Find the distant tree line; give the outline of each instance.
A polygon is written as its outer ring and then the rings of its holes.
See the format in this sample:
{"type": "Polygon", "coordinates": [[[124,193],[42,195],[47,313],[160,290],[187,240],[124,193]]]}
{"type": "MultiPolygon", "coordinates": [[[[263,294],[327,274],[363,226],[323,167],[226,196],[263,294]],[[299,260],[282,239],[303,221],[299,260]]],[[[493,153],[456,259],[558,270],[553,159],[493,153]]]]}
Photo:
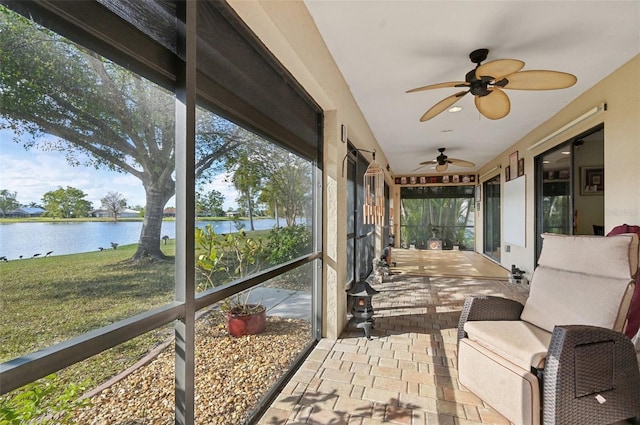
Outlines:
{"type": "MultiPolygon", "coordinates": [[[[46,192],[41,198],[42,204],[32,202],[26,206],[17,201],[17,192],[6,189],[0,189],[0,214],[3,219],[13,211],[21,207],[38,207],[45,210],[44,216],[56,218],[72,218],[87,217],[94,209],[93,204],[85,198],[89,196],[81,190],[67,185],[66,189],[58,186],[58,189],[46,192]]],[[[215,189],[206,193],[196,192],[196,208],[199,216],[205,216],[218,217],[226,215],[223,206],[225,199],[223,194],[215,189]]],[[[101,208],[105,210],[108,216],[116,219],[128,208],[138,211],[143,212],[144,206],[128,206],[126,198],[120,192],[110,191],[101,200],[101,208]]]]}

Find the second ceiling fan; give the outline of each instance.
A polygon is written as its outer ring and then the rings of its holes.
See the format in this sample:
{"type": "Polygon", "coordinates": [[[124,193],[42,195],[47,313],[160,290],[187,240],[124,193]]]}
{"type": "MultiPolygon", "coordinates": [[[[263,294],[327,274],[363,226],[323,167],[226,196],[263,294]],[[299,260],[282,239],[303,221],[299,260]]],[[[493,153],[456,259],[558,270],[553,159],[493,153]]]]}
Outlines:
{"type": "Polygon", "coordinates": [[[547,90],[567,88],[575,84],[577,79],[574,75],[558,71],[538,70],[520,71],[524,66],[524,62],[516,59],[500,59],[481,64],[487,57],[489,49],[479,49],[472,52],[468,57],[477,66],[467,73],[464,81],[456,81],[434,84],[416,88],[406,91],[410,93],[433,89],[451,87],[462,87],[467,88],[440,101],[423,114],[419,121],[424,122],[434,117],[450,107],[468,93],[474,95],[476,107],[483,116],[494,120],[504,118],[510,111],[510,101],[503,89],[530,90],[547,90]]]}
{"type": "Polygon", "coordinates": [[[449,164],[455,165],[463,167],[473,167],[476,165],[469,161],[459,159],[451,158],[444,154],[446,148],[438,148],[439,154],[434,160],[426,161],[420,163],[420,167],[414,170],[415,171],[426,166],[431,165],[435,165],[436,171],[439,172],[443,172],[447,169],[449,164]]]}

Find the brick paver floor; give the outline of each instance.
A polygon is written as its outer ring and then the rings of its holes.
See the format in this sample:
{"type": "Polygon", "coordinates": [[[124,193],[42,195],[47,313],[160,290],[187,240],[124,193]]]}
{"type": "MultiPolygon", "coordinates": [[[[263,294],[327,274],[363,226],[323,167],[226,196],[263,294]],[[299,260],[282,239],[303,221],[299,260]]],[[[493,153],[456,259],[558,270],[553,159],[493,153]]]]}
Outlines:
{"type": "Polygon", "coordinates": [[[397,424],[461,425],[468,424],[508,424],[507,420],[459,385],[456,367],[456,338],[458,319],[466,295],[498,295],[524,302],[528,293],[528,287],[495,280],[395,276],[374,287],[382,292],[373,298],[376,322],[371,341],[365,338],[362,330],[350,325],[337,341],[322,339],[259,422],[261,424],[327,424],[371,425],[384,423],[397,424]]]}

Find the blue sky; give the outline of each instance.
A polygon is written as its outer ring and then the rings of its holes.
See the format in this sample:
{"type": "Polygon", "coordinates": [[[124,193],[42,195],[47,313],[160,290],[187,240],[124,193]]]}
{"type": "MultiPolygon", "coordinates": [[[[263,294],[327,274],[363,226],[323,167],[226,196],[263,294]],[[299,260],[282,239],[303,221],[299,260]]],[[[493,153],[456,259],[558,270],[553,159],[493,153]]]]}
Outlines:
{"type": "MultiPolygon", "coordinates": [[[[22,145],[13,141],[14,135],[10,130],[0,130],[0,189],[6,189],[13,192],[17,192],[17,200],[24,205],[32,202],[41,203],[42,194],[60,187],[71,186],[80,189],[88,195],[86,199],[93,203],[94,208],[100,208],[101,200],[108,192],[115,191],[123,194],[130,206],[145,205],[145,194],[141,181],[129,174],[119,173],[83,166],[71,167],[66,161],[63,153],[44,151],[35,147],[25,151],[22,145]]],[[[231,184],[224,182],[225,175],[218,175],[211,184],[206,186],[206,190],[215,189],[221,192],[225,197],[224,210],[230,208],[235,209],[237,193],[231,184]]],[[[174,206],[175,202],[173,198],[167,203],[167,207],[174,206]]]]}

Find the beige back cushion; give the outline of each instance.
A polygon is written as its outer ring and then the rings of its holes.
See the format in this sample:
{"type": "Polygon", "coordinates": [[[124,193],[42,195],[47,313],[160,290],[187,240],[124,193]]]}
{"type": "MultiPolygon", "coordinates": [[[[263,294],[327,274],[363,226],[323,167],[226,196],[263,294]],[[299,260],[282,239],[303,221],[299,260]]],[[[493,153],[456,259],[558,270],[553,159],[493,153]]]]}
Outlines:
{"type": "Polygon", "coordinates": [[[623,234],[609,237],[595,236],[574,236],[551,234],[543,234],[543,247],[538,265],[547,267],[591,275],[624,278],[632,278],[638,269],[638,236],[634,234],[623,234]]]}
{"type": "Polygon", "coordinates": [[[599,326],[622,331],[629,306],[630,296],[634,288],[632,276],[637,268],[638,242],[637,235],[625,235],[610,237],[543,235],[544,241],[538,268],[534,272],[531,283],[530,294],[520,318],[552,333],[554,325],[571,325],[575,324],[599,326]]]}

